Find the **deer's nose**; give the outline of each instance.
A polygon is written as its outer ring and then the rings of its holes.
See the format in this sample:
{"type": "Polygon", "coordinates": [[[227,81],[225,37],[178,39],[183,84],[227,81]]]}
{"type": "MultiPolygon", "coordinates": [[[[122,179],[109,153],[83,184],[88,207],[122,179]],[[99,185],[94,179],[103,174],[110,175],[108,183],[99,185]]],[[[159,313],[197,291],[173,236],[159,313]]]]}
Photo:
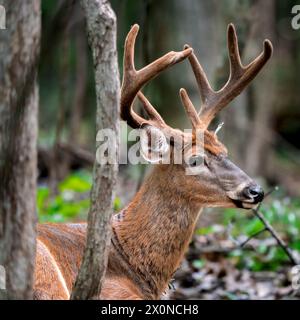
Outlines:
{"type": "Polygon", "coordinates": [[[252,199],[254,203],[258,203],[262,201],[264,197],[264,192],[262,188],[258,185],[251,185],[247,187],[246,187],[243,192],[244,196],[245,196],[249,199],[252,199]]]}

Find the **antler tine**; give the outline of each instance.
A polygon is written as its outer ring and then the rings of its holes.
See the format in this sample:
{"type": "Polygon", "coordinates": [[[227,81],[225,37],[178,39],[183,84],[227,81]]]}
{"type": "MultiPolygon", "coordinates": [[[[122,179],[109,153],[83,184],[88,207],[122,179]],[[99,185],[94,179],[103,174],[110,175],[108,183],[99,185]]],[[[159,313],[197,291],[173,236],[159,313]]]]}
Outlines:
{"type": "Polygon", "coordinates": [[[181,88],[179,92],[182,103],[185,108],[187,114],[192,124],[193,129],[198,129],[203,126],[202,125],[201,121],[194,106],[189,97],[185,89],[183,88],[181,88]]]}
{"type": "Polygon", "coordinates": [[[233,76],[233,75],[238,76],[242,73],[244,67],[242,65],[240,57],[239,50],[238,41],[236,31],[234,26],[231,22],[228,26],[227,31],[227,38],[228,54],[230,62],[230,75],[233,76]]]}
{"type": "MultiPolygon", "coordinates": [[[[208,126],[203,115],[200,119],[200,114],[204,114],[206,109],[209,107],[209,102],[216,96],[216,92],[212,89],[210,84],[207,78],[206,74],[194,53],[192,53],[188,58],[194,74],[196,79],[201,98],[202,104],[197,116],[198,118],[197,122],[199,129],[206,129],[208,126]]],[[[184,101],[190,101],[187,103],[194,107],[192,108],[196,110],[194,106],[189,98],[187,92],[186,94],[186,90],[183,94],[186,96],[181,100],[186,108],[184,101]]],[[[189,48],[189,45],[185,44],[184,49],[189,48]]],[[[182,92],[180,96],[182,97],[182,92]]]]}
{"type": "Polygon", "coordinates": [[[150,119],[151,120],[159,123],[163,125],[166,124],[160,115],[149,101],[141,91],[139,91],[138,94],[137,93],[139,99],[148,115],[150,119]]]}
{"type": "Polygon", "coordinates": [[[122,109],[120,110],[122,119],[127,120],[129,125],[133,127],[133,128],[137,128],[143,120],[144,119],[137,114],[131,109],[131,105],[135,97],[135,93],[127,89],[131,84],[130,82],[135,78],[137,73],[135,69],[134,62],[134,54],[135,42],[139,29],[139,27],[136,23],[131,29],[126,38],[125,42],[123,68],[123,77],[121,91],[121,100],[120,104],[122,109]],[[129,108],[127,107],[129,104],[129,108]]]}
{"type": "Polygon", "coordinates": [[[202,126],[202,128],[207,128],[212,120],[218,112],[231,102],[235,97],[239,95],[246,86],[250,83],[263,67],[272,55],[273,48],[271,42],[265,39],[263,52],[247,66],[243,66],[241,62],[239,51],[237,35],[233,24],[229,24],[227,31],[228,52],[230,63],[230,75],[228,80],[224,87],[218,91],[214,91],[211,87],[201,65],[196,57],[193,53],[189,56],[189,60],[197,81],[202,100],[202,105],[198,115],[199,115],[202,126]]]}
{"type": "Polygon", "coordinates": [[[268,39],[264,40],[263,48],[263,52],[259,56],[246,66],[244,66],[241,62],[239,51],[238,41],[236,31],[234,26],[231,22],[228,26],[227,35],[228,51],[230,62],[230,71],[231,77],[236,76],[245,71],[252,69],[252,73],[256,76],[256,75],[267,61],[272,55],[273,49],[271,42],[268,39]]]}
{"type": "Polygon", "coordinates": [[[149,117],[150,120],[144,120],[142,124],[147,124],[154,125],[163,130],[165,136],[171,139],[172,143],[176,143],[176,140],[180,144],[182,140],[181,139],[184,138],[184,133],[181,131],[168,126],[160,115],[149,101],[140,90],[137,95],[149,117]],[[177,140],[178,137],[180,140],[177,140]]]}
{"type": "MultiPolygon", "coordinates": [[[[137,94],[144,85],[159,74],[161,72],[167,68],[183,60],[191,54],[192,50],[191,48],[178,52],[171,51],[140,70],[136,70],[134,64],[134,52],[135,42],[139,28],[139,27],[136,23],[131,29],[127,36],[125,43],[123,78],[121,92],[121,116],[132,128],[138,128],[147,121],[141,117],[132,110],[132,104],[137,94]]],[[[146,104],[149,112],[149,104],[146,104]]]]}
{"type": "MultiPolygon", "coordinates": [[[[206,75],[204,71],[195,54],[193,52],[188,58],[193,71],[197,82],[203,104],[206,104],[209,97],[213,95],[214,91],[211,87],[206,75]]],[[[190,48],[189,47],[189,45],[185,44],[184,49],[190,48]]]]}
{"type": "Polygon", "coordinates": [[[134,57],[135,43],[137,35],[139,30],[139,26],[136,24],[132,26],[132,27],[126,38],[125,43],[124,57],[124,61],[123,66],[124,66],[123,79],[123,83],[125,79],[126,72],[129,72],[136,73],[134,62],[134,57]]]}

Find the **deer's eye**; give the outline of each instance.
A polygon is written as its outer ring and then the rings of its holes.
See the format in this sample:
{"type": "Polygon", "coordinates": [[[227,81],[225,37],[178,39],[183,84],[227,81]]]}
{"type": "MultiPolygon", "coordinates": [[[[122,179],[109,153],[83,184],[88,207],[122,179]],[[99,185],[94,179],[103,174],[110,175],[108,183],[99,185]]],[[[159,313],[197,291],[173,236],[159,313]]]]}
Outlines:
{"type": "Polygon", "coordinates": [[[201,166],[204,162],[204,157],[201,155],[194,155],[189,158],[188,163],[190,167],[196,167],[201,166]]]}

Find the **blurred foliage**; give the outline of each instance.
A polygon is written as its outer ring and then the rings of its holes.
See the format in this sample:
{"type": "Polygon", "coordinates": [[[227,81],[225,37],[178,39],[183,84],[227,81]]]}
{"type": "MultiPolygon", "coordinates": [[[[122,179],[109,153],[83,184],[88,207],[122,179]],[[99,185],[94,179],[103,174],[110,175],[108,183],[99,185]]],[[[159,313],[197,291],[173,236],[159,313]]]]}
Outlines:
{"type": "MultiPolygon", "coordinates": [[[[51,196],[49,188],[46,186],[39,186],[37,196],[37,202],[39,221],[42,222],[58,222],[79,221],[86,220],[90,203],[89,192],[92,186],[92,175],[87,171],[81,170],[72,173],[61,182],[58,185],[59,192],[56,196],[51,196]]],[[[121,202],[119,198],[115,198],[114,206],[114,210],[117,211],[121,208],[121,202]]]]}

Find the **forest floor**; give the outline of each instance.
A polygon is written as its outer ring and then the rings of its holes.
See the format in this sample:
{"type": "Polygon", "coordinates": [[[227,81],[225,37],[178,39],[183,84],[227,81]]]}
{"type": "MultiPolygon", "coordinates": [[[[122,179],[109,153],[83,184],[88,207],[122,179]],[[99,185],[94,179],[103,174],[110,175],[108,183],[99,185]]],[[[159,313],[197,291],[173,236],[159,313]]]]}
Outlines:
{"type": "MultiPolygon", "coordinates": [[[[176,273],[167,297],[169,299],[207,299],[246,300],[261,299],[265,300],[282,299],[300,299],[300,291],[294,291],[291,284],[291,266],[284,265],[275,271],[255,271],[245,268],[239,268],[235,257],[228,258],[228,241],[218,241],[218,245],[208,243],[212,240],[204,236],[195,236],[186,257],[181,266],[176,273]]],[[[272,244],[272,239],[268,239],[271,246],[272,244]]]]}

